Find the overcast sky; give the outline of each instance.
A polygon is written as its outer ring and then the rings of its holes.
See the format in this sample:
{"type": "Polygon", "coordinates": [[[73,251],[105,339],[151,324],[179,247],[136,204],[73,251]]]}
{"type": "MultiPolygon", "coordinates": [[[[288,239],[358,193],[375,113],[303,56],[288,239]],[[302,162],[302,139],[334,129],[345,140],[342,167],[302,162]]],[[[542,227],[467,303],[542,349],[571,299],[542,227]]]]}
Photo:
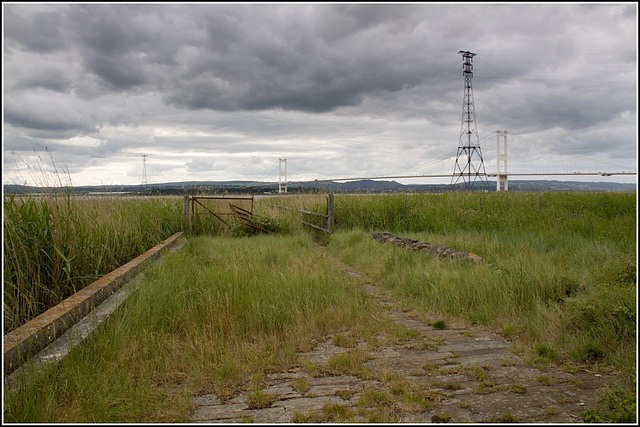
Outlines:
{"type": "MultiPolygon", "coordinates": [[[[337,177],[453,173],[462,114],[463,84],[460,50],[475,51],[473,84],[478,128],[487,172],[496,170],[496,129],[508,130],[510,172],[636,171],[637,145],[637,4],[384,5],[312,4],[229,4],[153,5],[3,4],[3,121],[4,183],[34,184],[40,168],[52,169],[52,158],[66,185],[69,176],[73,185],[142,183],[143,154],[147,155],[148,183],[197,180],[278,180],[278,158],[287,158],[289,180],[337,177]]],[[[636,182],[636,177],[610,177],[611,182],[636,182]]]]}

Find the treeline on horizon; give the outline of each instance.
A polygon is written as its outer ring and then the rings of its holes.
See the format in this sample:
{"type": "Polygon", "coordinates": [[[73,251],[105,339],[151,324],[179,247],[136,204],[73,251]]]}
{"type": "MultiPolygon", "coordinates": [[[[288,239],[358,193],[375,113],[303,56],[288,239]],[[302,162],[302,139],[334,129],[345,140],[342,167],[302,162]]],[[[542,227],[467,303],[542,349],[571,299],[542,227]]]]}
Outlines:
{"type": "MultiPolygon", "coordinates": [[[[249,183],[243,186],[239,184],[205,183],[179,184],[175,183],[163,183],[165,184],[131,185],[46,187],[9,184],[3,185],[5,194],[36,194],[53,192],[77,194],[98,193],[124,193],[146,195],[182,195],[224,193],[257,194],[270,194],[277,193],[277,187],[273,185],[260,186],[249,183]]],[[[364,193],[437,192],[465,191],[464,184],[401,184],[394,181],[383,181],[363,180],[344,183],[313,183],[301,185],[288,185],[288,193],[302,193],[307,194],[333,192],[339,193],[354,192],[364,193]]],[[[583,182],[542,180],[517,180],[509,182],[509,191],[636,191],[636,183],[583,182]]],[[[489,181],[488,187],[476,184],[472,191],[481,192],[496,192],[496,182],[489,181]]]]}

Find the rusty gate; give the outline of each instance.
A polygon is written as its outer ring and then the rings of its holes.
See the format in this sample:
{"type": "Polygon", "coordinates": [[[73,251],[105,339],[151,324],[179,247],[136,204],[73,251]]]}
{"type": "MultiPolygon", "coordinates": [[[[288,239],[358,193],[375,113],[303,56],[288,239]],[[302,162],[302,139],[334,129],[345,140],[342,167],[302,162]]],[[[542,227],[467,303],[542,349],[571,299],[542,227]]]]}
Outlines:
{"type": "Polygon", "coordinates": [[[198,215],[208,214],[212,215],[224,224],[228,226],[230,217],[235,217],[245,226],[267,233],[272,233],[253,221],[255,197],[253,194],[249,197],[235,196],[231,197],[223,196],[184,196],[184,214],[185,220],[188,220],[191,228],[192,228],[198,215]],[[226,211],[217,209],[213,207],[205,206],[204,200],[220,200],[226,202],[222,206],[230,208],[226,211]],[[250,205],[249,210],[231,203],[231,201],[250,201],[250,205]]]}

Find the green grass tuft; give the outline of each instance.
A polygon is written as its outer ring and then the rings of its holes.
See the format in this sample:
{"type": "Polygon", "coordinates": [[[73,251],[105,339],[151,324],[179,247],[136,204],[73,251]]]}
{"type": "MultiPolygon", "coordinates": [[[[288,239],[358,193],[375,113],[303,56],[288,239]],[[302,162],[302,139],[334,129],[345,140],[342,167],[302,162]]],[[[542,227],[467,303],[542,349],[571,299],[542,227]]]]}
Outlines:
{"type": "Polygon", "coordinates": [[[432,327],[435,329],[443,330],[444,329],[447,327],[446,321],[444,320],[439,320],[434,322],[433,321],[432,327]]]}

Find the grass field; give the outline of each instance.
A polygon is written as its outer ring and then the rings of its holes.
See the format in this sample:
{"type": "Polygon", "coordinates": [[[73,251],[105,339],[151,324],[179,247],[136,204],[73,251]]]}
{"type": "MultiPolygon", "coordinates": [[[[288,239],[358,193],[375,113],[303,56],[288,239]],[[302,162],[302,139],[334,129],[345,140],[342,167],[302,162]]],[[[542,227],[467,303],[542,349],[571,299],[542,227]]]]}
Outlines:
{"type": "MultiPolygon", "coordinates": [[[[257,381],[271,368],[288,364],[296,350],[305,347],[318,335],[371,321],[371,305],[358,287],[344,287],[344,280],[313,250],[312,237],[326,245],[329,252],[390,291],[398,301],[434,319],[445,318],[483,326],[510,336],[531,362],[562,364],[573,370],[577,366],[611,366],[628,374],[629,386],[609,399],[618,403],[635,399],[637,293],[636,260],[636,193],[451,193],[447,194],[335,196],[336,232],[330,236],[304,231],[297,208],[325,213],[326,195],[273,197],[256,200],[256,211],[261,221],[280,236],[258,236],[236,224],[226,230],[205,216],[199,218],[193,234],[219,234],[219,238],[192,237],[186,249],[168,258],[132,296],[120,315],[114,317],[97,337],[68,357],[60,368],[5,401],[6,419],[20,421],[185,421],[190,394],[213,390],[223,397],[237,389],[244,380],[257,381]],[[479,254],[486,261],[481,264],[443,260],[373,241],[369,232],[386,231],[479,254]],[[93,366],[106,366],[97,373],[93,366]],[[291,211],[273,205],[289,206],[291,211]]],[[[65,200],[47,203],[5,201],[5,327],[19,324],[22,313],[32,313],[87,283],[99,275],[123,263],[183,227],[181,199],[150,201],[75,201],[71,209],[65,200]]],[[[611,420],[596,414],[591,420],[611,420]]]]}

